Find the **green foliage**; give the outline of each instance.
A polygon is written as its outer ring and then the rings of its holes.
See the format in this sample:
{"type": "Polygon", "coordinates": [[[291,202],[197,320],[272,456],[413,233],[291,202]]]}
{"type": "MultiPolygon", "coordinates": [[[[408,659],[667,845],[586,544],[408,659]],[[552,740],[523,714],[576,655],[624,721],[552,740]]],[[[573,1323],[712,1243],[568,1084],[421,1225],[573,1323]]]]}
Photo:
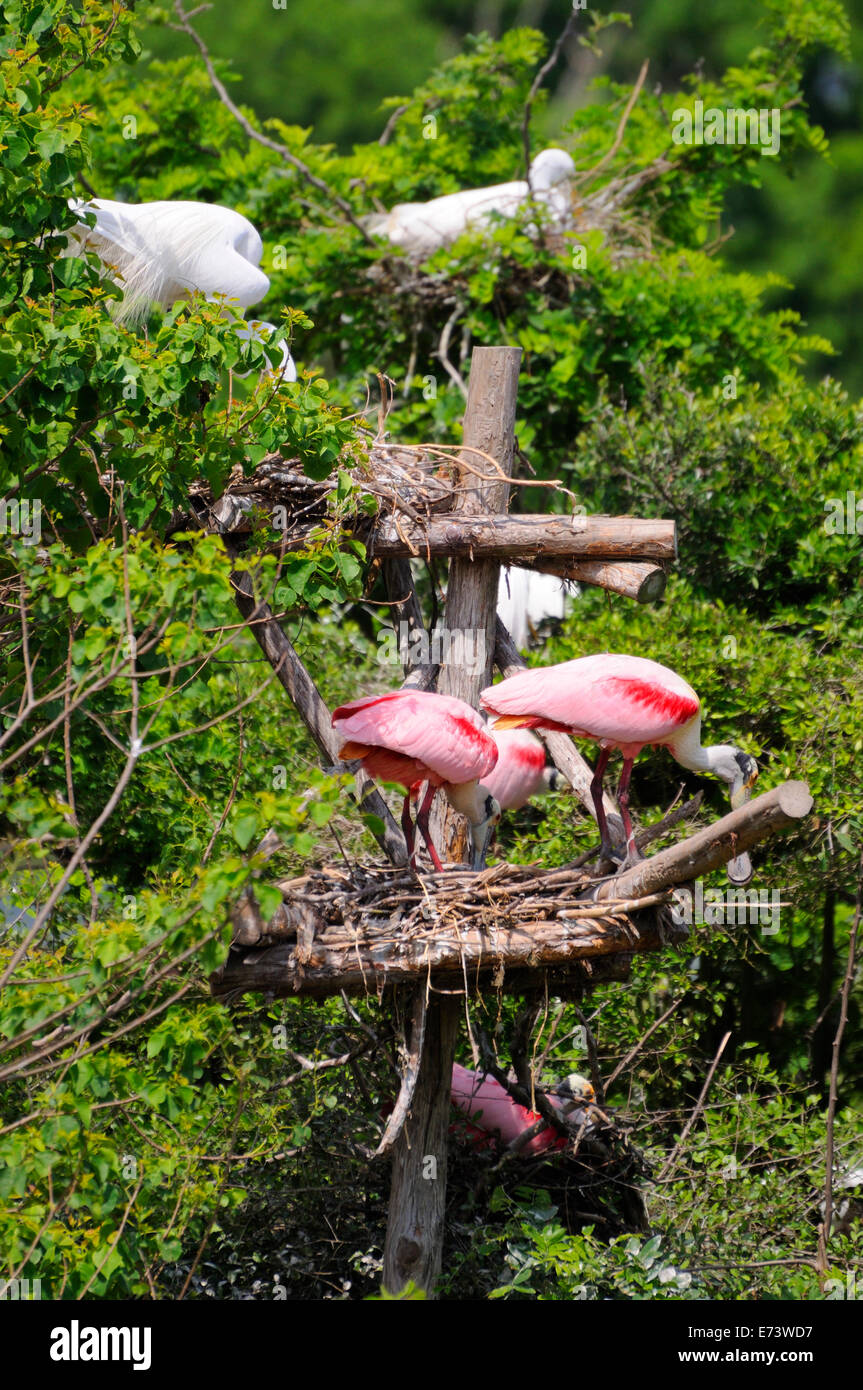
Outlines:
{"type": "MultiPolygon", "coordinates": [[[[243,893],[265,918],[278,907],[277,878],[372,845],[365,826],[346,810],[346,783],[325,775],[256,643],[238,624],[230,575],[243,568],[276,609],[330,704],[399,679],[378,657],[379,610],[363,547],[341,529],[358,500],[348,470],[366,451],[369,432],[357,418],[373,371],[397,382],[389,437],[457,442],[470,344],[509,342],[523,347],[518,443],[539,475],[522,506],[674,516],[682,553],[664,605],[651,611],[589,591],[539,658],[546,663],[597,650],[632,651],[673,664],[699,689],[712,741],[733,740],[758,756],[763,787],[797,775],[810,781],[817,815],[756,855],[757,885],[782,890],[781,931],[696,926],[685,945],[635,962],[631,983],[598,985],[586,1005],[606,1075],[673,1003],[675,1011],[621,1074],[607,1101],[632,1129],[655,1178],[682,1130],[723,1032],[733,1037],[704,1114],[651,1200],[652,1231],[600,1240],[590,1225],[571,1233],[548,1195],[499,1191],[482,1214],[457,1215],[470,1237],[450,1251],[444,1286],[452,1296],[559,1298],[819,1297],[808,1265],[823,1184],[824,1084],[863,841],[863,623],[859,535],[825,527],[830,501],[858,485],[861,448],[860,410],[834,381],[810,385],[803,372],[830,349],[791,313],[770,308],[777,277],[740,271],[711,244],[727,197],[760,185],[767,162],[756,148],[672,146],[669,112],[693,101],[783,107],[781,161],[824,149],[801,98],[811,54],[848,36],[839,6],[772,5],[756,47],[730,37],[727,70],[662,93],[643,91],[615,148],[627,87],[605,80],[559,132],[536,101],[547,139],[574,148],[584,202],[636,169],[655,173],[602,226],[558,238],[516,219],[462,239],[421,266],[361,236],[330,197],[241,131],[193,55],[136,68],[140,23],[122,4],[0,3],[6,26],[0,48],[0,489],[42,507],[42,537],[4,538],[0,825],[0,1078],[6,1081],[0,1130],[0,1241],[6,1273],[44,1278],[53,1297],[252,1296],[265,1275],[300,1296],[363,1296],[378,1275],[383,1196],[365,1168],[392,1085],[390,1017],[373,1002],[222,1007],[207,997],[208,976],[226,957],[229,911],[243,893]],[[258,312],[279,322],[306,370],[286,389],[234,378],[280,359],[279,345],[240,344],[229,314],[195,299],[131,332],[110,316],[119,291],[91,260],[62,256],[69,198],[94,190],[105,197],[213,199],[237,207],[262,227],[272,291],[258,312]],[[304,551],[282,554],[274,516],[253,515],[246,552],[230,559],[218,537],[187,531],[191,489],[203,479],[215,492],[274,450],[299,460],[310,478],[334,480],[328,512],[304,551]],[[339,1282],[326,1288],[305,1246],[323,1205],[339,1227],[339,1282]],[[273,826],[283,847],[266,863],[256,845],[273,826]],[[204,1276],[196,1254],[205,1247],[220,1263],[204,1276]],[[794,1263],[756,1270],[760,1255],[794,1263]]],[[[512,28],[498,41],[478,34],[407,97],[392,97],[392,138],[343,153],[278,120],[269,129],[359,213],[523,173],[523,105],[547,46],[539,33],[512,28]]],[[[502,828],[500,850],[515,861],[565,862],[594,843],[594,825],[562,795],[502,828]]],[[[681,771],[661,752],[637,764],[632,799],[640,820],[658,819],[681,787],[681,771]]],[[[850,1105],[860,1064],[859,998],[854,995],[843,1059],[837,1153],[844,1172],[861,1134],[850,1105]]],[[[545,1073],[586,1068],[567,1004],[545,1073]]],[[[853,1231],[830,1245],[839,1274],[861,1257],[853,1231]]],[[[722,788],[683,776],[717,813],[722,788]]],[[[514,1005],[500,1004],[498,1041],[504,1054],[514,1005]]]]}

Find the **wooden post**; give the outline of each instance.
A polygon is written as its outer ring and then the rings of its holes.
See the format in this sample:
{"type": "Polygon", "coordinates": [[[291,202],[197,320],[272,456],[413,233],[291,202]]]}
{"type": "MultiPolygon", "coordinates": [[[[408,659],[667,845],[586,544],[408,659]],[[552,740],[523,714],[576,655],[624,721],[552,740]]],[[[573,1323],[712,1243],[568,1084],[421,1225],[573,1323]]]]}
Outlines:
{"type": "MultiPolygon", "coordinates": [[[[460,994],[428,996],[424,1043],[416,1088],[408,1117],[393,1147],[392,1178],[387,1235],[384,1254],[383,1285],[393,1294],[410,1279],[432,1297],[441,1266],[447,1166],[446,1144],[449,1123],[451,1078],[462,1000],[460,994]]],[[[514,451],[514,432],[520,348],[474,348],[464,422],[464,447],[481,453],[465,453],[459,463],[461,490],[457,510],[464,514],[491,513],[506,509],[514,451]],[[505,477],[486,482],[475,476],[495,471],[481,454],[494,458],[505,477]]],[[[461,558],[451,561],[444,624],[449,631],[470,632],[475,641],[466,648],[479,654],[474,667],[444,665],[438,684],[440,693],[458,696],[477,708],[480,689],[490,684],[494,652],[499,562],[461,558]]],[[[438,810],[439,795],[432,820],[432,835],[450,859],[464,860],[468,846],[464,819],[438,810]]]]}
{"type": "MultiPolygon", "coordinates": [[[[516,348],[475,348],[472,357],[468,397],[464,420],[464,454],[459,462],[459,495],[452,516],[457,518],[506,512],[509,496],[509,482],[514,458],[516,401],[521,350],[516,348]],[[496,471],[481,455],[491,456],[501,472],[487,481],[475,477],[477,472],[490,476],[496,471]]],[[[479,559],[469,554],[450,560],[444,625],[448,631],[471,635],[473,641],[464,643],[462,649],[478,653],[474,667],[444,665],[438,684],[439,693],[457,696],[477,709],[481,690],[491,684],[494,665],[500,561],[496,558],[479,559]]],[[[464,862],[467,849],[466,821],[450,808],[443,795],[436,798],[431,832],[439,834],[451,860],[464,862]]]]}

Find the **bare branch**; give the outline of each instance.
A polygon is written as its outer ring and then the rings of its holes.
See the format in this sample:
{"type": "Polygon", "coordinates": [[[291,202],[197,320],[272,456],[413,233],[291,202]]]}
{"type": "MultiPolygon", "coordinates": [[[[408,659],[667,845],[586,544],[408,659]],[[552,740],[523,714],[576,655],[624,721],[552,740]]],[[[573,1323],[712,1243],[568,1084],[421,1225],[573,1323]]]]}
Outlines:
{"type": "Polygon", "coordinates": [[[176,0],[173,7],[180,23],[170,26],[187,34],[199,50],[207,70],[211,83],[219,98],[249,138],[275,153],[294,168],[309,183],[329,198],[342,212],[369,245],[376,245],[373,238],[359,220],[348,203],[336,193],[287,147],[259,132],[244,115],[231,98],[216,72],[207,47],[191,24],[189,15],[184,11],[180,0],[176,0]]]}

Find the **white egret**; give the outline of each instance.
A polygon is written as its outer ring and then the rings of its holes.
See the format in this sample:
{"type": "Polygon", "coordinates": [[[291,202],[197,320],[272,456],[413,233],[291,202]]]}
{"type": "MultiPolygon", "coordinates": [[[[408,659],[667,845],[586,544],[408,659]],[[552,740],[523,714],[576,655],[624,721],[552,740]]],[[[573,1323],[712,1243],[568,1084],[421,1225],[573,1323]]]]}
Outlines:
{"type": "MultiPolygon", "coordinates": [[[[93,250],[125,295],[114,311],[116,320],[134,325],[144,321],[154,303],[168,309],[174,302],[202,292],[209,300],[224,298],[245,310],[265,297],[271,283],[260,267],[264,245],[253,223],[233,209],[221,205],[179,200],[127,203],[98,198],[74,201],[69,202],[80,223],[67,232],[67,256],[93,250]],[[95,221],[90,227],[88,215],[95,221]]],[[[264,342],[275,327],[260,320],[237,330],[239,338],[264,342]]],[[[296,381],[296,368],[285,344],[281,370],[264,373],[284,381],[296,381]]]]}
{"type": "Polygon", "coordinates": [[[517,567],[501,568],[498,592],[497,613],[519,650],[525,649],[541,623],[548,618],[562,619],[565,615],[566,583],[555,575],[517,567]]]}
{"type": "Polygon", "coordinates": [[[530,182],[519,180],[442,196],[425,203],[397,204],[386,217],[370,221],[370,229],[413,254],[426,255],[454,241],[467,230],[487,225],[495,216],[513,218],[530,198],[545,208],[555,226],[562,227],[569,223],[571,203],[569,181],[575,171],[574,160],[562,149],[550,148],[538,154],[530,166],[530,182]]]}

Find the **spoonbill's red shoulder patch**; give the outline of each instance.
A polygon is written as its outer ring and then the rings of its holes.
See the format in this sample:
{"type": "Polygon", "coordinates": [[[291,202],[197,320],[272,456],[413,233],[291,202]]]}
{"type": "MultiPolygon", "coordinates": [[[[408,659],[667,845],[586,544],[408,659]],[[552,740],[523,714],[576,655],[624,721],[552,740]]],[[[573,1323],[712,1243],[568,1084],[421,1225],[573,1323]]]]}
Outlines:
{"type": "Polygon", "coordinates": [[[660,717],[679,725],[686,723],[699,713],[700,706],[697,698],[692,695],[674,691],[659,683],[630,677],[611,676],[608,682],[618,688],[622,696],[650,710],[660,717]]]}

